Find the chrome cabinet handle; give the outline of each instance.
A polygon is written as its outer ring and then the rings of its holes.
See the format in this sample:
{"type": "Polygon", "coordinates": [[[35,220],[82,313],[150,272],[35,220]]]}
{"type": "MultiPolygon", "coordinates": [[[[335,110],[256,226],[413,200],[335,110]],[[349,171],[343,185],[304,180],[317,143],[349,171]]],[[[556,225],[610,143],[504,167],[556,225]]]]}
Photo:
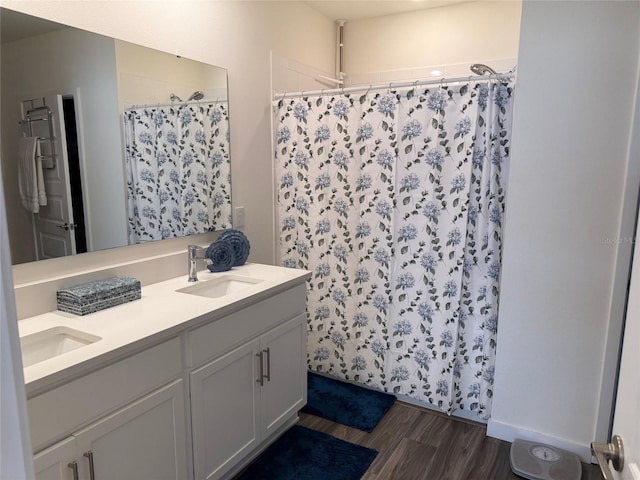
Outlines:
{"type": "Polygon", "coordinates": [[[605,480],[613,480],[614,477],[609,467],[609,462],[610,460],[615,470],[621,472],[624,467],[624,452],[622,439],[619,435],[614,435],[611,443],[605,443],[591,442],[591,452],[596,458],[601,471],[602,475],[605,480]]]}
{"type": "Polygon", "coordinates": [[[89,464],[90,478],[90,480],[95,480],[94,465],[94,461],[93,452],[90,450],[83,454],[88,460],[89,464]]]}
{"type": "Polygon", "coordinates": [[[267,348],[262,351],[265,353],[266,353],[267,359],[267,372],[265,377],[268,382],[270,382],[270,348],[267,348]]]}
{"type": "Polygon", "coordinates": [[[264,366],[263,353],[262,351],[256,354],[256,355],[259,359],[259,377],[256,381],[258,384],[259,382],[261,386],[264,386],[264,379],[263,372],[264,366]]]}
{"type": "Polygon", "coordinates": [[[72,468],[73,476],[73,480],[79,480],[78,471],[78,466],[76,461],[73,461],[68,464],[68,466],[71,470],[72,468]]]}

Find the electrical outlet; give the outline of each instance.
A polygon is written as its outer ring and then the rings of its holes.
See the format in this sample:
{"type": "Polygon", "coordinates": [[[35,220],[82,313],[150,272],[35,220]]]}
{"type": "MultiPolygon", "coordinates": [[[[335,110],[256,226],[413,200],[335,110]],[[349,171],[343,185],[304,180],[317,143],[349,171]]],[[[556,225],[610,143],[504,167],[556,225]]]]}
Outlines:
{"type": "Polygon", "coordinates": [[[245,220],[245,212],[244,207],[236,207],[235,210],[235,218],[234,227],[236,228],[240,228],[244,226],[245,220]]]}

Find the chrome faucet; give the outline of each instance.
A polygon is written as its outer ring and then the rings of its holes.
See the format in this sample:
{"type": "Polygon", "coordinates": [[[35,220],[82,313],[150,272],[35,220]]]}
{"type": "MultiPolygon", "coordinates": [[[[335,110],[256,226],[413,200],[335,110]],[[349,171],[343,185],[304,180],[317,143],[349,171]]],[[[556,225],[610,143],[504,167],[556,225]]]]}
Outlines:
{"type": "Polygon", "coordinates": [[[204,251],[204,249],[196,245],[188,245],[188,282],[198,282],[197,271],[197,260],[206,258],[203,253],[202,257],[197,254],[204,251]]]}

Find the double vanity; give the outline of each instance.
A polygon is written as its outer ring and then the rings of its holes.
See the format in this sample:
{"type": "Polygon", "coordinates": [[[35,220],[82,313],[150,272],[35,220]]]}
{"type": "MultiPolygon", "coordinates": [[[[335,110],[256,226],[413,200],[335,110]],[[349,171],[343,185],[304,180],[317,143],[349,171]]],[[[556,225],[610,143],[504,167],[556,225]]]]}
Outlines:
{"type": "Polygon", "coordinates": [[[173,480],[231,478],[285,430],[297,421],[297,412],[306,402],[306,281],[310,272],[258,264],[247,264],[224,273],[199,272],[200,282],[189,283],[186,275],[142,286],[142,299],[84,316],[77,316],[57,310],[19,320],[31,437],[38,480],[64,479],[173,480]]]}

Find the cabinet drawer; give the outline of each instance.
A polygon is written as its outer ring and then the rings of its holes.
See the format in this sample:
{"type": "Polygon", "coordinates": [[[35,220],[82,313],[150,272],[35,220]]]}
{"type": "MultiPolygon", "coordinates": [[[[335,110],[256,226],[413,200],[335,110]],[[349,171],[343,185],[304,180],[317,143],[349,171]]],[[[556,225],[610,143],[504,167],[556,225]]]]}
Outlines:
{"type": "Polygon", "coordinates": [[[306,305],[306,284],[302,284],[269,298],[198,328],[188,332],[187,343],[187,357],[188,367],[196,366],[208,360],[216,357],[234,348],[240,344],[285,321],[305,311],[306,305]]]}
{"type": "Polygon", "coordinates": [[[68,434],[79,427],[121,406],[135,398],[181,375],[180,338],[175,338],[164,343],[120,361],[28,400],[28,407],[32,445],[35,452],[68,434]]]}

